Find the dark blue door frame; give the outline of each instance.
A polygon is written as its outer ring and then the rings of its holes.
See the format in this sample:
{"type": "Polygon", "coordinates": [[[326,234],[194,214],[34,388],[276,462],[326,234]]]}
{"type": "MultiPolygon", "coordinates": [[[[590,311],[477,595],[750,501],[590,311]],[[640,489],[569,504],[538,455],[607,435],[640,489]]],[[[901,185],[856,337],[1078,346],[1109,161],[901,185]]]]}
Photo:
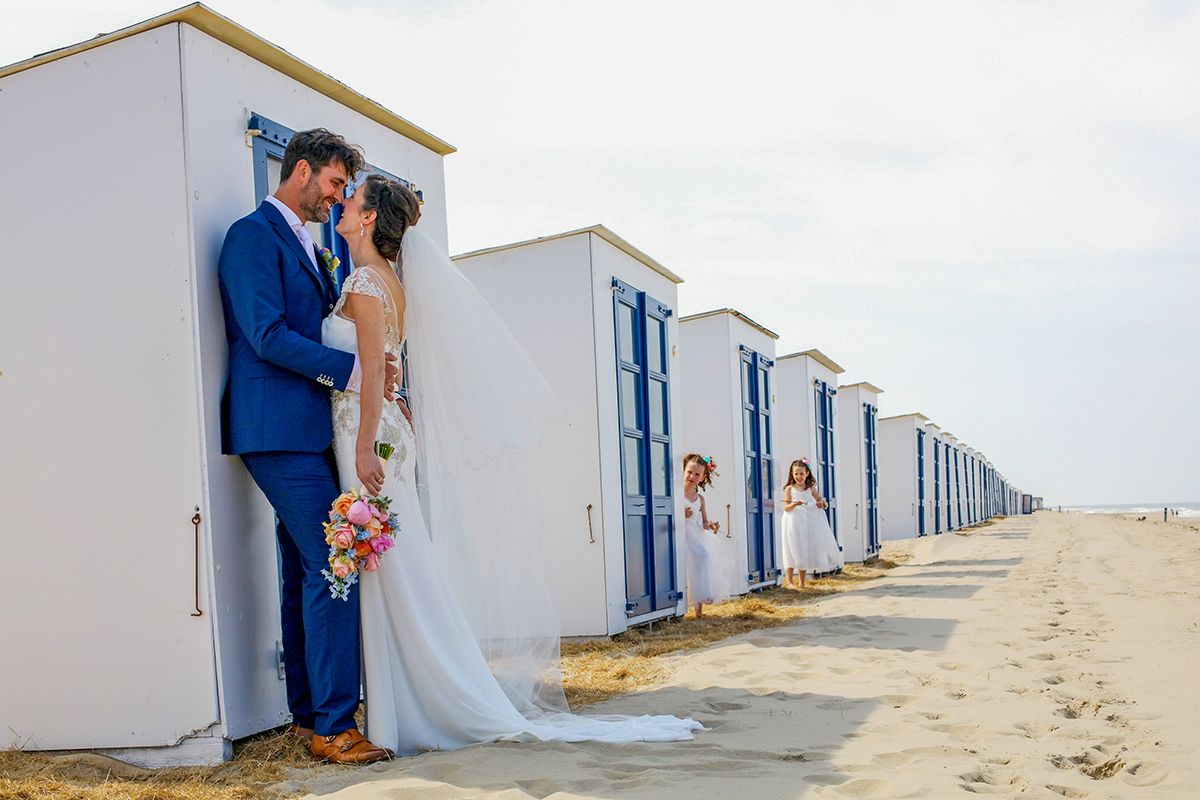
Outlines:
{"type": "Polygon", "coordinates": [[[962,482],[959,463],[960,457],[959,449],[953,448],[954,458],[955,488],[955,494],[957,513],[958,527],[962,527],[964,523],[963,517],[962,486],[962,482]]]}
{"type": "Polygon", "coordinates": [[[933,464],[934,506],[934,533],[939,535],[942,531],[941,516],[942,505],[941,494],[941,475],[940,471],[941,461],[939,443],[937,439],[933,437],[932,442],[932,450],[934,458],[933,464]]]}
{"type": "Polygon", "coordinates": [[[771,445],[772,407],[770,392],[770,369],[775,362],[740,344],[739,351],[742,397],[742,422],[746,484],[747,544],[748,567],[747,578],[750,588],[773,582],[780,573],[776,563],[775,521],[773,497],[773,454],[771,445]]]}
{"type": "Polygon", "coordinates": [[[945,509],[946,513],[945,518],[947,531],[953,531],[954,527],[952,519],[951,482],[951,446],[947,443],[943,442],[943,463],[945,474],[945,509]]]}
{"type": "Polygon", "coordinates": [[[630,618],[675,606],[683,595],[676,587],[676,563],[673,486],[674,478],[671,433],[673,422],[670,416],[668,319],[673,310],[628,284],[613,278],[615,340],[618,415],[621,427],[621,463],[626,594],[626,613],[630,618]]]}
{"type": "Polygon", "coordinates": [[[866,500],[867,546],[865,556],[870,557],[880,550],[878,515],[878,470],[876,429],[877,407],[871,404],[863,403],[865,468],[864,477],[866,484],[866,500]]]}
{"type": "Polygon", "coordinates": [[[838,531],[835,444],[834,403],[837,390],[824,381],[815,378],[814,385],[816,441],[816,458],[818,487],[827,503],[825,513],[838,543],[839,549],[843,549],[838,531]]]}
{"type": "Polygon", "coordinates": [[[916,431],[917,463],[917,488],[918,500],[917,504],[918,536],[926,536],[926,527],[924,511],[925,495],[925,474],[924,441],[926,434],[925,430],[918,427],[916,431]]]}

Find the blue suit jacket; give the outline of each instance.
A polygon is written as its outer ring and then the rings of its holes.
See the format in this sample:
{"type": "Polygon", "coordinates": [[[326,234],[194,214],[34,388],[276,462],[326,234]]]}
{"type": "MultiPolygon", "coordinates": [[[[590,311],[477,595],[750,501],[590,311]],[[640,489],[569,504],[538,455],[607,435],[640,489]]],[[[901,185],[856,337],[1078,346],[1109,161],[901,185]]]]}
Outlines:
{"type": "Polygon", "coordinates": [[[236,222],[226,234],[219,261],[219,279],[229,351],[229,375],[222,401],[222,447],[225,454],[274,451],[321,452],[332,442],[331,388],[344,389],[352,373],[355,356],[321,345],[321,322],[337,300],[338,288],[322,269],[314,268],[297,238],[276,207],[264,202],[257,210],[236,222]]]}

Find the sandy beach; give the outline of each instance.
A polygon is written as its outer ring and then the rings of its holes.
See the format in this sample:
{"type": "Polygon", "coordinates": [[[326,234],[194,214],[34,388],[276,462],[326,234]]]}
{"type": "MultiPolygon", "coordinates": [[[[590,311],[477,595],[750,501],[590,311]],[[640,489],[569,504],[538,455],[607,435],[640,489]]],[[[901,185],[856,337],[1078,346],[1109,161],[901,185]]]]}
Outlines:
{"type": "Polygon", "coordinates": [[[594,705],[589,712],[691,714],[711,729],[689,743],[632,746],[494,744],[412,758],[360,770],[327,770],[279,788],[348,800],[384,798],[687,798],[762,797],[929,798],[975,793],[1054,798],[1183,798],[1200,796],[1200,771],[1195,763],[1200,737],[1200,581],[1195,570],[1198,533],[1192,526],[1130,521],[1114,517],[1043,512],[1031,518],[1012,518],[968,532],[890,546],[911,551],[913,560],[863,588],[814,601],[807,617],[785,627],[750,633],[671,660],[671,679],[660,688],[594,705]]]}

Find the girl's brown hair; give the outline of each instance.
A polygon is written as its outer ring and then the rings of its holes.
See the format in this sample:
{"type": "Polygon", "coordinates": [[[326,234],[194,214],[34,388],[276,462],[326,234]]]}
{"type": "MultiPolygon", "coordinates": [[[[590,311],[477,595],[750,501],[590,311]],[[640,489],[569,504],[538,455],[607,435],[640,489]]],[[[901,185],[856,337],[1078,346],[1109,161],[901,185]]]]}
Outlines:
{"type": "Polygon", "coordinates": [[[792,462],[788,471],[788,478],[785,487],[794,485],[798,485],[794,477],[794,471],[797,466],[803,467],[807,471],[807,476],[804,485],[800,488],[806,489],[815,487],[816,483],[813,473],[806,459],[799,459],[792,462]]]}
{"type": "Polygon", "coordinates": [[[704,477],[698,484],[698,489],[703,489],[712,484],[712,478],[717,475],[716,466],[710,457],[706,457],[696,453],[688,453],[683,458],[683,468],[686,469],[689,464],[694,462],[700,464],[704,471],[704,477]]]}

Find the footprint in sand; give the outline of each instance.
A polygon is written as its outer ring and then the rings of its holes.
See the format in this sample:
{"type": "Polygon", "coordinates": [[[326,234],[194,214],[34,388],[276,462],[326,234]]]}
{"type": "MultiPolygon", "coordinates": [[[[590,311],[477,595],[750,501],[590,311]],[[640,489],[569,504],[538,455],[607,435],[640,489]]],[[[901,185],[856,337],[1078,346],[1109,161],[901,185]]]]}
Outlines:
{"type": "Polygon", "coordinates": [[[1032,659],[1042,661],[1052,661],[1057,660],[1060,656],[1056,654],[1047,652],[1039,653],[1028,657],[1032,659]]]}
{"type": "Polygon", "coordinates": [[[890,781],[878,779],[858,779],[837,787],[834,791],[845,796],[860,798],[894,798],[895,794],[890,781]]]}
{"type": "Polygon", "coordinates": [[[1084,790],[1061,785],[1051,784],[1047,784],[1046,788],[1051,791],[1064,797],[1071,798],[1086,798],[1091,794],[1084,790]]]}
{"type": "Polygon", "coordinates": [[[1031,722],[1025,722],[1023,723],[1017,723],[1014,727],[1024,736],[1031,739],[1038,739],[1053,733],[1059,730],[1059,726],[1047,723],[1031,722]]]}
{"type": "Polygon", "coordinates": [[[959,786],[966,791],[974,793],[997,794],[1006,794],[1024,791],[1028,783],[1014,770],[995,767],[985,766],[979,770],[959,776],[964,783],[959,786]]]}
{"type": "Polygon", "coordinates": [[[1156,785],[1160,783],[1168,777],[1169,771],[1161,765],[1151,762],[1142,762],[1128,766],[1121,779],[1131,785],[1142,787],[1156,785]]]}

